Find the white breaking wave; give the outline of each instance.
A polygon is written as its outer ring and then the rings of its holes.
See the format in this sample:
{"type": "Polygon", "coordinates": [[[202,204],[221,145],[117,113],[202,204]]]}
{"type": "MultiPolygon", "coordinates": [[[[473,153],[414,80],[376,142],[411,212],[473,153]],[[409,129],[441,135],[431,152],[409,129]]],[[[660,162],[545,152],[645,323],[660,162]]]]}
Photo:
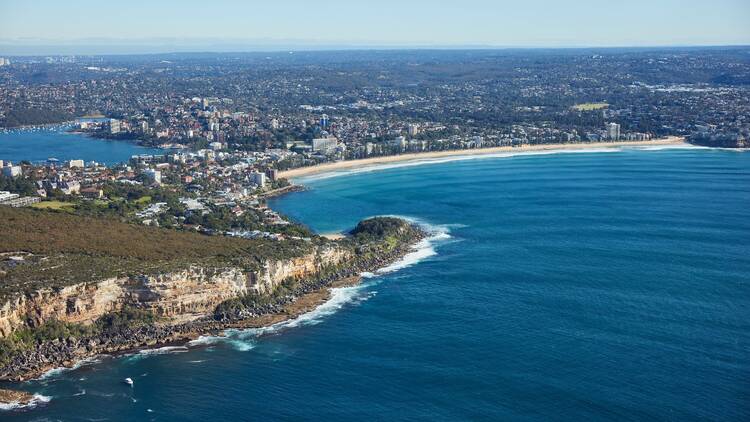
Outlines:
{"type": "Polygon", "coordinates": [[[375,273],[362,273],[361,276],[365,278],[372,278],[381,275],[397,271],[414,265],[428,258],[437,254],[435,248],[437,243],[453,238],[449,233],[451,226],[445,225],[435,225],[427,223],[425,221],[412,217],[396,215],[391,215],[388,217],[396,217],[410,222],[419,226],[428,233],[427,237],[419,242],[413,247],[413,251],[407,254],[399,260],[383,268],[376,270],[375,273]]]}
{"type": "Polygon", "coordinates": [[[432,225],[418,219],[402,216],[394,216],[408,221],[420,226],[428,233],[428,237],[414,245],[413,250],[396,262],[372,272],[364,272],[359,275],[369,280],[354,286],[335,288],[331,289],[331,296],[328,300],[311,311],[290,320],[284,321],[265,327],[245,329],[231,329],[225,330],[222,336],[202,336],[190,342],[189,346],[204,346],[223,342],[240,351],[247,351],[256,347],[258,338],[262,336],[277,333],[283,330],[308,325],[318,324],[348,304],[365,301],[376,294],[367,289],[378,283],[376,278],[414,265],[428,258],[437,254],[435,248],[436,244],[451,238],[448,225],[432,225]]]}
{"type": "Polygon", "coordinates": [[[140,350],[137,354],[144,355],[156,355],[176,353],[183,353],[188,351],[188,348],[185,346],[166,346],[161,348],[140,350]]]}
{"type": "Polygon", "coordinates": [[[41,404],[48,403],[53,397],[46,396],[39,394],[34,394],[32,399],[26,404],[22,404],[17,402],[5,403],[0,403],[0,410],[6,411],[10,410],[19,409],[28,409],[33,408],[41,404]]]}
{"type": "Polygon", "coordinates": [[[86,365],[100,362],[101,360],[99,356],[88,358],[76,362],[73,366],[69,367],[59,367],[51,369],[46,372],[40,377],[37,379],[42,380],[46,380],[60,375],[66,372],[72,371],[86,365]]]}
{"type": "Polygon", "coordinates": [[[159,348],[151,349],[146,349],[138,351],[138,352],[126,355],[129,361],[136,361],[144,358],[149,356],[170,354],[177,353],[184,353],[189,351],[188,347],[184,346],[167,346],[159,348]]]}
{"type": "Polygon", "coordinates": [[[621,147],[622,150],[630,150],[653,151],[667,150],[678,149],[712,149],[709,147],[705,147],[691,144],[687,143],[682,143],[680,144],[658,145],[652,145],[640,146],[636,145],[624,147],[621,147]]]}
{"type": "Polygon", "coordinates": [[[199,336],[198,338],[187,343],[188,346],[194,347],[210,345],[215,344],[218,342],[219,337],[213,336],[199,336]]]}

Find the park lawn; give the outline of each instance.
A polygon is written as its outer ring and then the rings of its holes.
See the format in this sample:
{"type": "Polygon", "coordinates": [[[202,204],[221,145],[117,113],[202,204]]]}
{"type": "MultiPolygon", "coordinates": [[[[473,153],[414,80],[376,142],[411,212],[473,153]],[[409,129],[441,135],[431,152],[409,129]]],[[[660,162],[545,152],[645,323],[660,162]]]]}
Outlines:
{"type": "Polygon", "coordinates": [[[610,105],[606,103],[582,103],[584,104],[580,104],[573,106],[574,109],[578,111],[591,111],[603,109],[608,107],[610,105]]]}
{"type": "Polygon", "coordinates": [[[37,209],[42,209],[58,211],[71,212],[75,209],[76,205],[75,203],[60,201],[52,200],[54,201],[44,201],[33,204],[31,207],[37,209]]]}
{"type": "Polygon", "coordinates": [[[152,198],[151,196],[145,195],[147,196],[143,196],[134,201],[135,203],[140,205],[147,204],[151,202],[152,198]]]}

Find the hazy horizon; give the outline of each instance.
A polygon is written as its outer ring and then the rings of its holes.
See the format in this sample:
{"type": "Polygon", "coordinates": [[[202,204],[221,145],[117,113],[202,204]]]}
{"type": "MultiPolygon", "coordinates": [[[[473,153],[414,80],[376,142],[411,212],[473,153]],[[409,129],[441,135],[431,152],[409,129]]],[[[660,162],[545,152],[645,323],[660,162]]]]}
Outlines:
{"type": "Polygon", "coordinates": [[[469,0],[437,6],[425,0],[406,2],[384,0],[377,4],[356,4],[342,0],[321,0],[312,4],[298,0],[281,0],[274,2],[238,2],[219,0],[208,3],[192,1],[105,3],[83,0],[65,2],[0,0],[0,55],[138,54],[181,52],[226,52],[369,49],[564,48],[727,46],[750,45],[750,5],[741,0],[718,0],[714,2],[665,0],[659,2],[636,0],[627,3],[609,4],[588,0],[567,4],[547,0],[509,1],[469,0]]]}

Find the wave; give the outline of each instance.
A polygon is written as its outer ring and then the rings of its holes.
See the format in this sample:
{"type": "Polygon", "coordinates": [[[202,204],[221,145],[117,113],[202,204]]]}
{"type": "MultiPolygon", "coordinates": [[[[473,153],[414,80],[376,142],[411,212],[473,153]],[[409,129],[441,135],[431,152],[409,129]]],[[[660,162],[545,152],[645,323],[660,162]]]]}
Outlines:
{"type": "Polygon", "coordinates": [[[248,351],[256,347],[258,338],[262,336],[274,334],[284,330],[302,326],[318,324],[347,305],[359,303],[367,300],[377,293],[369,289],[379,282],[378,277],[387,274],[412,266],[436,254],[436,245],[452,238],[449,232],[452,225],[434,225],[413,217],[403,216],[391,216],[403,219],[418,225],[429,234],[426,238],[414,245],[413,250],[394,263],[372,272],[364,272],[359,275],[369,281],[353,286],[333,288],[329,299],[311,311],[289,320],[280,322],[266,327],[243,329],[226,329],[221,336],[202,336],[190,342],[188,346],[203,346],[224,343],[239,351],[248,351]]]}
{"type": "Polygon", "coordinates": [[[51,369],[46,372],[37,379],[41,380],[47,380],[58,376],[66,372],[73,371],[87,365],[101,362],[101,357],[99,356],[84,359],[77,362],[73,365],[69,367],[59,367],[51,369]]]}
{"type": "Polygon", "coordinates": [[[153,349],[148,349],[142,350],[137,353],[140,355],[158,355],[176,353],[183,353],[188,351],[188,348],[185,346],[167,346],[159,348],[153,349]]]}
{"type": "Polygon", "coordinates": [[[188,347],[184,346],[166,346],[159,348],[151,349],[147,349],[141,350],[135,353],[127,354],[128,361],[137,361],[150,356],[170,354],[177,353],[184,353],[189,351],[188,347]]]}
{"type": "Polygon", "coordinates": [[[22,404],[17,402],[5,403],[0,403],[0,410],[7,411],[11,410],[28,409],[34,408],[39,405],[47,403],[51,401],[52,397],[39,394],[34,394],[32,398],[27,404],[22,404]]]}
{"type": "Polygon", "coordinates": [[[658,145],[649,145],[639,146],[637,145],[620,147],[621,150],[629,150],[652,151],[670,150],[677,149],[711,149],[710,147],[706,147],[687,143],[682,143],[680,144],[658,145]]]}
{"type": "Polygon", "coordinates": [[[190,347],[195,347],[212,345],[218,342],[219,337],[215,336],[199,336],[198,338],[191,341],[186,344],[190,347]]]}

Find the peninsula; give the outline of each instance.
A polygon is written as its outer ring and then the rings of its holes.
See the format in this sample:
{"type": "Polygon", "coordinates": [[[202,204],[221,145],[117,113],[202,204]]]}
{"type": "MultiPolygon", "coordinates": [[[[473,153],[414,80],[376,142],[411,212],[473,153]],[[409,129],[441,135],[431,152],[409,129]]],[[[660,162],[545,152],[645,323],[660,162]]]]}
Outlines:
{"type": "Polygon", "coordinates": [[[299,315],[327,300],[329,288],[356,283],[361,272],[377,270],[401,258],[426,234],[422,229],[400,219],[385,217],[372,218],[361,222],[343,239],[332,241],[317,235],[311,238],[278,240],[232,238],[133,225],[105,218],[94,218],[44,211],[0,207],[6,240],[0,248],[0,380],[23,380],[36,377],[53,368],[73,365],[78,361],[97,355],[185,342],[204,334],[219,335],[223,329],[265,326],[299,315]]]}

